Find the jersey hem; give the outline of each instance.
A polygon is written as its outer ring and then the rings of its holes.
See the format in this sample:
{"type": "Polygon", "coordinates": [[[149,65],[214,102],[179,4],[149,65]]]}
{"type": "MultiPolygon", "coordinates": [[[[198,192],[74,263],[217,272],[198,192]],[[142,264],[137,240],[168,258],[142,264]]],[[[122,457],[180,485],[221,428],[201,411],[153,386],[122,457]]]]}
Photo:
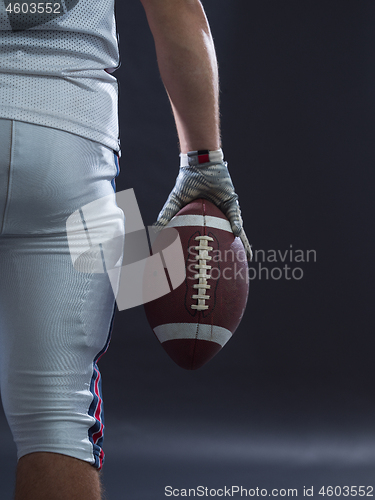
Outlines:
{"type": "Polygon", "coordinates": [[[10,113],[4,112],[0,107],[0,119],[14,120],[20,122],[29,123],[45,127],[64,131],[90,140],[94,142],[99,143],[118,153],[120,152],[120,141],[96,131],[93,133],[87,128],[75,124],[75,132],[72,132],[71,121],[59,118],[59,125],[53,126],[47,125],[43,119],[42,115],[31,113],[24,110],[18,114],[17,111],[10,113]],[[19,114],[22,113],[22,118],[19,114]]]}

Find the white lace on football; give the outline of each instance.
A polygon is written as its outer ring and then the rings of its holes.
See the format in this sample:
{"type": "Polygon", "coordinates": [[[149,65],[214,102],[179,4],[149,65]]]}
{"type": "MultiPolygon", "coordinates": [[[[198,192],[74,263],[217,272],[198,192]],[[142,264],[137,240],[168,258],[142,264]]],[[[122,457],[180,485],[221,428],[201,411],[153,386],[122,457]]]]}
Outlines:
{"type": "Polygon", "coordinates": [[[192,285],[199,292],[191,297],[199,302],[190,306],[191,308],[199,311],[206,310],[210,307],[204,302],[210,299],[210,296],[206,294],[206,291],[212,287],[206,281],[212,277],[206,272],[212,268],[212,266],[207,265],[207,261],[211,260],[212,256],[209,255],[209,251],[213,251],[213,247],[207,245],[209,241],[214,241],[212,237],[206,236],[198,236],[194,239],[199,242],[199,246],[193,247],[200,252],[194,257],[199,262],[194,266],[198,271],[198,273],[194,275],[194,279],[199,279],[199,283],[192,285]]]}

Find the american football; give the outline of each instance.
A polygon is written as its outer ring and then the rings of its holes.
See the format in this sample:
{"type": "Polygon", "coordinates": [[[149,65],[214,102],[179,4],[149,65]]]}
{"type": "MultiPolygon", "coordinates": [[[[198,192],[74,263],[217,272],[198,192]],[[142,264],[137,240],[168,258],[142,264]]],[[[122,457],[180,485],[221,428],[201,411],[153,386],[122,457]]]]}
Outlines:
{"type": "MultiPolygon", "coordinates": [[[[148,321],[156,336],[169,356],[181,367],[190,370],[199,368],[215,356],[232,336],[240,323],[246,306],[249,286],[247,261],[245,251],[240,238],[234,236],[228,220],[217,206],[205,199],[197,199],[182,208],[170,222],[166,228],[176,228],[179,234],[184,254],[186,271],[185,281],[170,293],[144,305],[148,321]]],[[[156,243],[153,247],[153,252],[158,251],[156,243]]]]}

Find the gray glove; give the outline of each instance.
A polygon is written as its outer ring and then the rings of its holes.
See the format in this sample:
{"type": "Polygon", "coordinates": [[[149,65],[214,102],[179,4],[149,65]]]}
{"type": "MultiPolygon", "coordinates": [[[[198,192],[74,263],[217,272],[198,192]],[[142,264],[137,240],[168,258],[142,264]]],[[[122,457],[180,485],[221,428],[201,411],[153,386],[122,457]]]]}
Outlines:
{"type": "Polygon", "coordinates": [[[243,223],[237,195],[228,171],[227,163],[223,161],[223,154],[221,150],[216,151],[203,151],[191,152],[186,155],[181,155],[181,164],[179,173],[174,187],[160,213],[153,227],[160,228],[165,227],[168,223],[178,212],[181,208],[197,198],[205,198],[212,202],[219,207],[229,220],[234,235],[240,237],[245,249],[248,261],[252,260],[252,250],[243,228],[243,223]]]}

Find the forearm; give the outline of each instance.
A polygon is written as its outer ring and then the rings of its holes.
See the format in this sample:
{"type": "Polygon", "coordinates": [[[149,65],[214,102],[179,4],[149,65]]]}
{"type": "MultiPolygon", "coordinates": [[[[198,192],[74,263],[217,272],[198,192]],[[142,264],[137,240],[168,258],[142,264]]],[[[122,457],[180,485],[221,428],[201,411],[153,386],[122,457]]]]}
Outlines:
{"type": "Polygon", "coordinates": [[[201,4],[199,0],[141,0],[146,12],[150,28],[154,38],[159,68],[161,76],[169,97],[174,115],[182,153],[194,150],[208,149],[215,150],[220,148],[219,115],[219,91],[216,55],[212,38],[207,20],[201,4]]]}

